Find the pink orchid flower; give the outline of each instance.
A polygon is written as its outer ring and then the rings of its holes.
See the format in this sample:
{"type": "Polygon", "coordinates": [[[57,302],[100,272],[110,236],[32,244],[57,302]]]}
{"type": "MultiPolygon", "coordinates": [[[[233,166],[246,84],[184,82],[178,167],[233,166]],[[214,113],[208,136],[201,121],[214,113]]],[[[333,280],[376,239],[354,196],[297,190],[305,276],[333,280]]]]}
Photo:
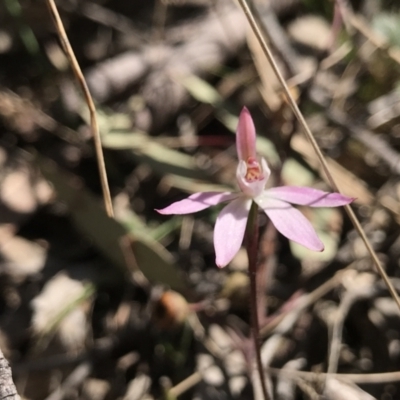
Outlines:
{"type": "Polygon", "coordinates": [[[233,258],[239,250],[242,244],[245,232],[249,211],[253,200],[266,214],[278,231],[289,239],[315,251],[323,251],[324,246],[311,224],[300,211],[295,208],[290,204],[303,205],[314,207],[336,207],[351,203],[355,199],[336,193],[330,193],[307,187],[285,186],[264,189],[270,176],[270,170],[264,158],[258,159],[256,153],[256,134],[254,124],[249,112],[245,106],[240,114],[236,137],[236,143],[239,162],[236,173],[237,181],[241,192],[206,192],[196,193],[183,200],[176,202],[165,208],[157,211],[162,214],[187,214],[200,211],[223,202],[229,202],[218,215],[214,231],[214,244],[216,256],[216,264],[220,267],[226,266],[233,258]]]}

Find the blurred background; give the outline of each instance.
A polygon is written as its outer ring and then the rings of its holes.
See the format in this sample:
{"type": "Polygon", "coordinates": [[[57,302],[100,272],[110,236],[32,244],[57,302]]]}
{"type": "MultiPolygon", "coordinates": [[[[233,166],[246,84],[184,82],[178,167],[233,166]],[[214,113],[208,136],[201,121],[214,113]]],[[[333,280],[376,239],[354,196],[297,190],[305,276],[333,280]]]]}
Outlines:
{"type": "MultiPolygon", "coordinates": [[[[60,0],[56,2],[72,46],[96,104],[115,216],[109,219],[104,208],[87,106],[73,76],[45,0],[2,0],[0,10],[0,348],[12,367],[14,382],[21,397],[34,400],[189,399],[260,399],[249,329],[247,257],[244,248],[225,269],[216,268],[212,237],[218,207],[187,216],[161,216],[155,211],[194,192],[208,190],[223,191],[235,189],[237,160],[234,135],[240,110],[246,105],[253,115],[258,135],[258,149],[273,170],[269,185],[306,185],[330,191],[317,157],[293,115],[275,75],[238,5],[231,0],[60,0]]],[[[400,222],[400,3],[395,0],[256,0],[248,1],[293,94],[326,156],[328,164],[343,193],[356,198],[354,208],[385,269],[399,290],[400,222]]],[[[400,370],[400,313],[377,274],[363,243],[341,209],[301,209],[304,213],[317,230],[326,247],[324,253],[313,253],[277,234],[265,216],[261,215],[258,296],[262,330],[262,355],[274,399],[359,399],[400,399],[400,386],[395,379],[368,378],[367,374],[400,370]],[[318,375],[325,371],[358,374],[349,380],[318,375]]]]}

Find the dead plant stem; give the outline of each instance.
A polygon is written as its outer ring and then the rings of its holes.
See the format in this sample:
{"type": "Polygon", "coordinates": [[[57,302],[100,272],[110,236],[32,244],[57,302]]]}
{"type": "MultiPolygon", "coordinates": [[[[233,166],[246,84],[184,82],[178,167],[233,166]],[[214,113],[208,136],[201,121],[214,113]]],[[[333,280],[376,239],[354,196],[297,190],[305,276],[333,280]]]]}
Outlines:
{"type": "MultiPolygon", "coordinates": [[[[271,66],[283,89],[287,100],[293,112],[300,123],[306,135],[310,141],[318,157],[324,172],[331,186],[335,191],[340,192],[339,188],[330,172],[329,168],[324,156],[296,102],[292,95],[268,45],[263,36],[260,28],[253,14],[245,0],[237,0],[244,13],[271,66]]],[[[353,225],[362,239],[378,271],[385,283],[392,297],[395,301],[400,311],[400,299],[396,291],[384,269],[376,253],[372,247],[360,223],[350,205],[344,207],[353,225]]]]}
{"type": "Polygon", "coordinates": [[[94,142],[102,190],[104,203],[107,214],[110,217],[114,217],[114,213],[112,203],[107,176],[99,129],[94,102],[91,95],[85,79],[75,55],[66,33],[64,26],[57,9],[54,0],[47,0],[48,5],[56,27],[60,40],[69,60],[76,79],[83,92],[90,114],[90,125],[94,142]]]}

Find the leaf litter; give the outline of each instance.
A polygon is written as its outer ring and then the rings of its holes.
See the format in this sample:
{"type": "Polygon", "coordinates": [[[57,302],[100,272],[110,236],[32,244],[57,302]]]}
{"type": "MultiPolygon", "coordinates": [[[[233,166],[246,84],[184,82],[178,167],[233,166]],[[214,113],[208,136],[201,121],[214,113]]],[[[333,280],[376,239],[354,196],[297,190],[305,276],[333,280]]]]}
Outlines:
{"type": "MultiPolygon", "coordinates": [[[[61,5],[71,42],[97,101],[107,169],[117,219],[108,218],[102,206],[96,163],[79,100],[70,96],[71,77],[48,52],[55,42],[47,9],[27,4],[20,9],[26,20],[0,11],[0,19],[11,42],[2,48],[0,103],[1,142],[0,217],[1,293],[0,346],[11,365],[19,395],[32,399],[225,398],[252,399],[255,376],[251,373],[254,357],[249,339],[247,260],[241,252],[223,272],[215,267],[211,232],[219,210],[203,211],[191,220],[165,219],[153,211],[201,190],[226,191],[235,188],[234,130],[243,104],[251,109],[258,135],[257,148],[270,165],[275,184],[302,185],[328,190],[316,156],[291,115],[286,100],[247,28],[242,12],[230,2],[137,2],[134,9],[124,0],[107,4],[61,5]],[[27,27],[41,47],[34,47],[17,38],[27,27]],[[155,19],[161,3],[165,11],[165,25],[155,33],[155,19]],[[189,143],[182,136],[182,121],[188,121],[193,133],[189,143]],[[128,39],[133,30],[146,39],[138,43],[128,39]]],[[[306,210],[327,250],[316,257],[271,230],[267,217],[261,217],[259,301],[262,309],[263,357],[275,399],[301,399],[324,394],[325,398],[397,398],[400,388],[398,375],[371,375],[399,371],[399,319],[392,299],[374,271],[363,245],[340,210],[306,210]],[[339,373],[326,378],[325,371],[339,373]]],[[[280,41],[268,31],[277,57],[293,92],[328,158],[329,167],[345,194],[357,198],[355,209],[372,244],[398,291],[399,228],[398,139],[398,83],[396,25],[399,11],[395,4],[379,4],[373,13],[368,7],[341,10],[342,23],[332,23],[333,5],[329,10],[318,2],[271,1],[280,41]]],[[[259,4],[260,16],[270,22],[270,10],[259,4]]]]}

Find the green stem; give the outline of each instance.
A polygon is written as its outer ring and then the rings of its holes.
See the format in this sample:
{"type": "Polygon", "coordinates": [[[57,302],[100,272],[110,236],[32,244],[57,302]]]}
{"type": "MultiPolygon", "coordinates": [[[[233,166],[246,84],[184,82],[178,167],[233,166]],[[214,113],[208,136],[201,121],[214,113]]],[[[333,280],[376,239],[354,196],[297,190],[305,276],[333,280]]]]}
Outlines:
{"type": "Polygon", "coordinates": [[[259,374],[264,400],[269,400],[269,396],[267,391],[266,382],[261,359],[261,351],[259,331],[260,331],[257,301],[257,266],[258,244],[259,236],[258,213],[258,206],[253,201],[249,214],[246,230],[246,247],[248,256],[249,264],[250,288],[250,304],[251,324],[252,334],[254,342],[254,347],[256,358],[257,369],[259,374]]]}

